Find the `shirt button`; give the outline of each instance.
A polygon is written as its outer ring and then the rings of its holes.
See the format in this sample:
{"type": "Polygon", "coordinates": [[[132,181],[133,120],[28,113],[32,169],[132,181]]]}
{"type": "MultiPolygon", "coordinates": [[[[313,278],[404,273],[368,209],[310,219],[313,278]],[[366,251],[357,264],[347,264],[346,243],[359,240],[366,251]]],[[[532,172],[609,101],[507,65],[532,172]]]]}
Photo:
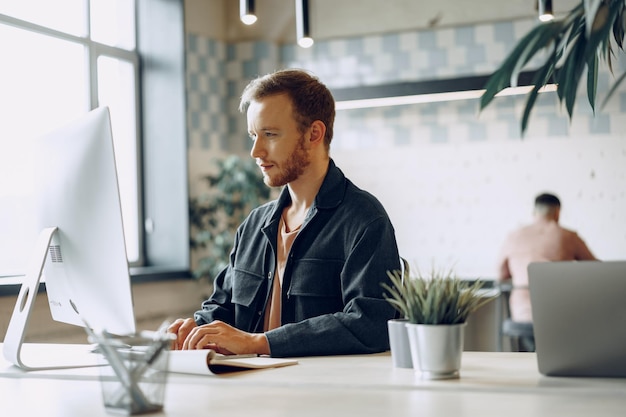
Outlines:
{"type": "Polygon", "coordinates": [[[272,275],[272,274],[271,270],[268,274],[268,279],[271,279],[272,275]]]}

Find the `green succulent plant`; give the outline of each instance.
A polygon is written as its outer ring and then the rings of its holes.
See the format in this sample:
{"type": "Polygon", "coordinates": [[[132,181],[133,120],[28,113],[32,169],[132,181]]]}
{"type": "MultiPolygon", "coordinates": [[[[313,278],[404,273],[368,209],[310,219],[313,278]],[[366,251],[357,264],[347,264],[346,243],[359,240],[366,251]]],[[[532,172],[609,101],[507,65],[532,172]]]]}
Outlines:
{"type": "MultiPolygon", "coordinates": [[[[560,102],[565,104],[570,121],[572,117],[579,84],[586,67],[587,73],[587,98],[594,112],[596,107],[597,84],[599,62],[607,63],[609,71],[613,72],[612,61],[615,57],[616,50],[624,51],[624,40],[626,29],[626,0],[581,0],[580,4],[575,7],[562,19],[538,24],[524,37],[518,43],[501,65],[489,78],[480,101],[480,110],[484,109],[500,91],[510,86],[516,86],[519,74],[527,63],[537,54],[547,52],[547,57],[542,66],[536,70],[532,82],[534,87],[528,94],[521,122],[522,136],[527,128],[530,115],[540,89],[549,83],[555,83],[557,87],[557,95],[560,102]]],[[[626,71],[617,78],[604,100],[604,105],[626,76],[626,71]]]]}
{"type": "Polygon", "coordinates": [[[486,282],[478,279],[472,282],[460,279],[454,275],[452,271],[443,272],[433,269],[429,275],[425,276],[420,275],[403,279],[401,271],[392,271],[388,273],[392,286],[385,283],[381,284],[385,290],[384,298],[411,323],[418,324],[457,324],[464,323],[470,314],[494,299],[497,295],[486,295],[482,290],[486,282]]]}

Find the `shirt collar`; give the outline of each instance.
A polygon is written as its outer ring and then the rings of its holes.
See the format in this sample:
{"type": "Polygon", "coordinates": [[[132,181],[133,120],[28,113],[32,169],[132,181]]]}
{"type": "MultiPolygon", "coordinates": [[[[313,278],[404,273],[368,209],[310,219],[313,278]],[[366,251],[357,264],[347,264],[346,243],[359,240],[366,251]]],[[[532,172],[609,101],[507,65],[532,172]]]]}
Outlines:
{"type": "MultiPolygon", "coordinates": [[[[337,207],[343,200],[345,193],[347,180],[343,172],[339,169],[331,158],[329,161],[329,168],[312,206],[308,218],[319,209],[331,209],[337,207]]],[[[286,185],[281,191],[274,210],[268,222],[278,221],[284,208],[292,201],[286,185]]]]}

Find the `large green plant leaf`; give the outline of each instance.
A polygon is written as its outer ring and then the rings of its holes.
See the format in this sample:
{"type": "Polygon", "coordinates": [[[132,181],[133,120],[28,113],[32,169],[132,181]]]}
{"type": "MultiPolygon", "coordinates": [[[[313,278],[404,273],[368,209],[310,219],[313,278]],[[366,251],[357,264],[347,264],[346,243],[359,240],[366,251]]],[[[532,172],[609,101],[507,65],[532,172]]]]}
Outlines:
{"type": "Polygon", "coordinates": [[[598,65],[598,59],[597,55],[594,55],[587,64],[588,69],[587,84],[587,94],[588,100],[595,114],[595,100],[597,92],[598,65]]]}
{"type": "Polygon", "coordinates": [[[573,110],[577,94],[578,86],[587,61],[585,54],[587,39],[583,36],[578,36],[570,52],[565,59],[560,71],[557,72],[556,83],[557,81],[557,91],[560,99],[565,102],[566,108],[570,119],[573,114],[573,110]]]}
{"type": "MultiPolygon", "coordinates": [[[[527,99],[522,118],[522,131],[526,131],[531,111],[534,106],[536,100],[538,96],[539,90],[548,83],[550,78],[554,71],[554,64],[550,65],[547,64],[540,68],[533,79],[534,88],[529,92],[527,99]]],[[[555,60],[550,60],[551,63],[555,62],[555,60]]]]}
{"type": "MultiPolygon", "coordinates": [[[[596,107],[597,84],[600,62],[606,63],[612,72],[611,60],[613,55],[612,45],[616,45],[623,52],[624,38],[626,30],[626,0],[581,0],[580,4],[573,8],[563,20],[538,25],[520,40],[498,69],[491,76],[485,86],[486,91],[480,99],[480,111],[490,104],[498,93],[510,85],[514,85],[518,74],[534,55],[547,48],[553,49],[537,72],[538,76],[533,79],[534,87],[528,95],[521,123],[522,136],[527,129],[531,111],[536,102],[538,92],[546,83],[553,82],[557,83],[557,95],[560,102],[564,103],[570,120],[573,116],[578,89],[583,73],[587,68],[587,98],[594,112],[596,107]]],[[[621,75],[610,91],[606,99],[613,94],[617,86],[625,79],[621,75]]]]}
{"type": "MultiPolygon", "coordinates": [[[[588,66],[588,100],[594,110],[595,100],[597,89],[598,53],[608,62],[610,71],[612,71],[611,60],[612,53],[610,38],[611,32],[615,37],[615,30],[616,24],[623,29],[623,22],[617,19],[623,19],[624,5],[621,1],[613,1],[608,4],[603,4],[599,7],[593,24],[589,33],[589,40],[586,53],[589,59],[588,66]]],[[[621,46],[621,39],[618,41],[616,36],[616,42],[621,46]]]]}
{"type": "Polygon", "coordinates": [[[615,40],[618,47],[623,50],[624,48],[624,40],[626,29],[626,9],[622,8],[618,13],[613,26],[613,36],[615,40]]]}
{"type": "Polygon", "coordinates": [[[552,22],[537,26],[521,40],[501,66],[488,80],[485,86],[485,91],[481,97],[480,102],[480,109],[483,109],[493,100],[497,93],[508,87],[517,85],[517,77],[521,68],[539,51],[545,47],[548,43],[554,40],[556,36],[562,29],[562,22],[552,22]]]}
{"type": "Polygon", "coordinates": [[[602,0],[584,0],[583,2],[585,13],[585,25],[587,37],[591,33],[593,24],[594,24],[595,18],[602,3],[602,0]]]}

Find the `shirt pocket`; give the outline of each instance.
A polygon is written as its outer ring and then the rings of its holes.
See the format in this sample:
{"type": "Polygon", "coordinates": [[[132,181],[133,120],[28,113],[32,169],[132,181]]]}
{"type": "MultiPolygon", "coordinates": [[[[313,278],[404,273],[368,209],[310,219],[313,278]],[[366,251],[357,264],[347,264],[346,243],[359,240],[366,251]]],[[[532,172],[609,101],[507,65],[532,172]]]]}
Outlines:
{"type": "Polygon", "coordinates": [[[291,280],[288,295],[289,299],[294,303],[296,320],[313,317],[318,315],[342,311],[343,307],[340,273],[343,265],[342,261],[309,259],[302,259],[295,263],[291,272],[291,280]]]}
{"type": "Polygon", "coordinates": [[[260,275],[241,270],[235,270],[232,282],[232,302],[235,304],[246,307],[251,307],[265,283],[264,277],[260,275]]]}

